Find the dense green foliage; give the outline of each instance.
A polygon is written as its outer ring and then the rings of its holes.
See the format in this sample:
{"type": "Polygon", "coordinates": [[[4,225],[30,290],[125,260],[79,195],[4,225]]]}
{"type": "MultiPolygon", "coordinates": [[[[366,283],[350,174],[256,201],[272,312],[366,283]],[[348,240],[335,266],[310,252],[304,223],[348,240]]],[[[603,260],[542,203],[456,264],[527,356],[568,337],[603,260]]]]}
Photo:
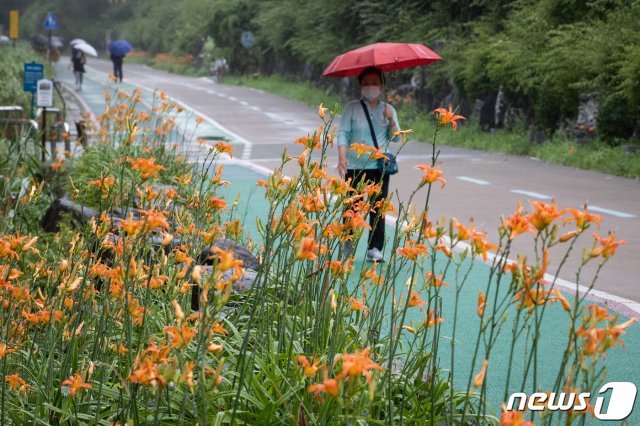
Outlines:
{"type": "MultiPolygon", "coordinates": [[[[0,44],[0,74],[1,78],[0,105],[15,105],[22,106],[25,112],[30,110],[30,94],[23,91],[23,68],[22,64],[34,61],[41,63],[45,62],[41,56],[26,46],[21,44],[14,47],[0,44]]],[[[52,76],[51,68],[45,67],[45,76],[52,76]]]]}
{"type": "MultiPolygon", "coordinates": [[[[329,61],[339,53],[375,41],[407,41],[426,43],[446,59],[427,68],[426,91],[434,95],[421,102],[430,109],[448,94],[469,113],[475,97],[502,90],[525,122],[551,132],[575,122],[581,93],[593,94],[600,102],[599,133],[610,143],[640,135],[640,0],[466,0],[462,1],[372,0],[353,2],[330,0],[324,2],[284,0],[183,0],[132,0],[125,2],[98,0],[23,0],[25,30],[29,35],[37,31],[47,9],[58,13],[61,34],[67,37],[83,37],[102,47],[106,29],[116,30],[114,35],[128,38],[137,48],[150,51],[199,54],[208,37],[214,42],[219,55],[227,58],[234,72],[260,71],[296,74],[315,81],[329,61]],[[240,35],[245,31],[255,32],[256,45],[250,50],[240,47],[240,35]]],[[[18,6],[12,1],[0,7],[1,16],[6,16],[5,8],[18,6]]],[[[408,80],[408,72],[400,78],[408,80]]]]}

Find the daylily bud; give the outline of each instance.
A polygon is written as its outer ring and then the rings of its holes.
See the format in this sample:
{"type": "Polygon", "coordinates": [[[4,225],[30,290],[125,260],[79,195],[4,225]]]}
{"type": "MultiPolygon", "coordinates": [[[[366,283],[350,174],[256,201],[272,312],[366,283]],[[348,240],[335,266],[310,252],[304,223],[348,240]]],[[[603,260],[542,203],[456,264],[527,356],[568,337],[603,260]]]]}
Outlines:
{"type": "Polygon", "coordinates": [[[172,302],[173,308],[174,306],[174,311],[176,319],[181,320],[185,319],[184,318],[184,314],[182,309],[177,300],[173,300],[172,302]]]}

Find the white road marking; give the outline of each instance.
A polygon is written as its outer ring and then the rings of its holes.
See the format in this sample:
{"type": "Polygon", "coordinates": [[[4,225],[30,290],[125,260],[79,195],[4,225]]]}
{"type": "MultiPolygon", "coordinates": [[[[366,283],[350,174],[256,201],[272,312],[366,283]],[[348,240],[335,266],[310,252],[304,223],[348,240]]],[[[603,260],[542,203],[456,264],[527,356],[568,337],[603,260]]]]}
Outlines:
{"type": "Polygon", "coordinates": [[[207,90],[206,92],[209,94],[214,94],[217,93],[212,90],[207,90]]]}
{"type": "Polygon", "coordinates": [[[241,101],[240,104],[244,106],[248,106],[249,104],[249,103],[245,101],[241,101]]]}
{"type": "Polygon", "coordinates": [[[483,180],[473,178],[465,176],[457,176],[456,178],[460,180],[472,183],[479,185],[490,185],[490,182],[483,180]]]}
{"type": "Polygon", "coordinates": [[[589,211],[593,211],[611,215],[622,218],[634,218],[637,216],[635,215],[615,210],[608,209],[601,207],[593,205],[589,205],[588,208],[589,211]]]}
{"type": "Polygon", "coordinates": [[[251,106],[250,109],[260,112],[262,111],[261,108],[260,108],[256,106],[251,106]]]}
{"type": "Polygon", "coordinates": [[[514,190],[510,190],[510,192],[536,198],[548,200],[552,199],[554,197],[547,195],[544,194],[528,191],[516,189],[512,189],[514,190]]]}
{"type": "Polygon", "coordinates": [[[237,98],[233,97],[234,96],[229,96],[228,99],[232,101],[237,101],[237,98]]]}

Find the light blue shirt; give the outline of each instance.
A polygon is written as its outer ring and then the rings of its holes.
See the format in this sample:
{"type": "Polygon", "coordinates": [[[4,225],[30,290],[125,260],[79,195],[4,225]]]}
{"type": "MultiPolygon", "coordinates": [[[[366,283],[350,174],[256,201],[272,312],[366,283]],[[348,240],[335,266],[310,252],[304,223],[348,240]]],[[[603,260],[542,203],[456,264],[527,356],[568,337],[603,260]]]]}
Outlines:
{"type": "MultiPolygon", "coordinates": [[[[377,161],[364,154],[359,159],[357,153],[348,149],[354,143],[362,143],[375,148],[368,123],[359,99],[348,103],[342,114],[338,136],[338,146],[347,146],[347,151],[348,169],[378,169],[377,161]]],[[[380,150],[384,152],[388,149],[389,142],[396,142],[400,141],[400,136],[393,137],[390,133],[389,128],[390,121],[384,117],[383,113],[386,105],[391,109],[396,129],[400,130],[395,109],[390,105],[380,101],[371,114],[372,123],[378,144],[380,150]]],[[[368,111],[370,104],[365,100],[365,105],[368,111]]]]}

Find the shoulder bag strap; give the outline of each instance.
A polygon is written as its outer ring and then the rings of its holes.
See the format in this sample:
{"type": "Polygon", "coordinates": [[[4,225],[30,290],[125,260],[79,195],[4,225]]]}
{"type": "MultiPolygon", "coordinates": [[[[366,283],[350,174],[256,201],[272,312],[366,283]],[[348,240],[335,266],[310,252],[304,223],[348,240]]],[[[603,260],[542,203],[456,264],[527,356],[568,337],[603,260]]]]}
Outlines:
{"type": "Polygon", "coordinates": [[[373,127],[372,121],[368,111],[363,100],[360,100],[360,102],[367,120],[375,148],[379,150],[379,148],[376,136],[373,127]]]}

